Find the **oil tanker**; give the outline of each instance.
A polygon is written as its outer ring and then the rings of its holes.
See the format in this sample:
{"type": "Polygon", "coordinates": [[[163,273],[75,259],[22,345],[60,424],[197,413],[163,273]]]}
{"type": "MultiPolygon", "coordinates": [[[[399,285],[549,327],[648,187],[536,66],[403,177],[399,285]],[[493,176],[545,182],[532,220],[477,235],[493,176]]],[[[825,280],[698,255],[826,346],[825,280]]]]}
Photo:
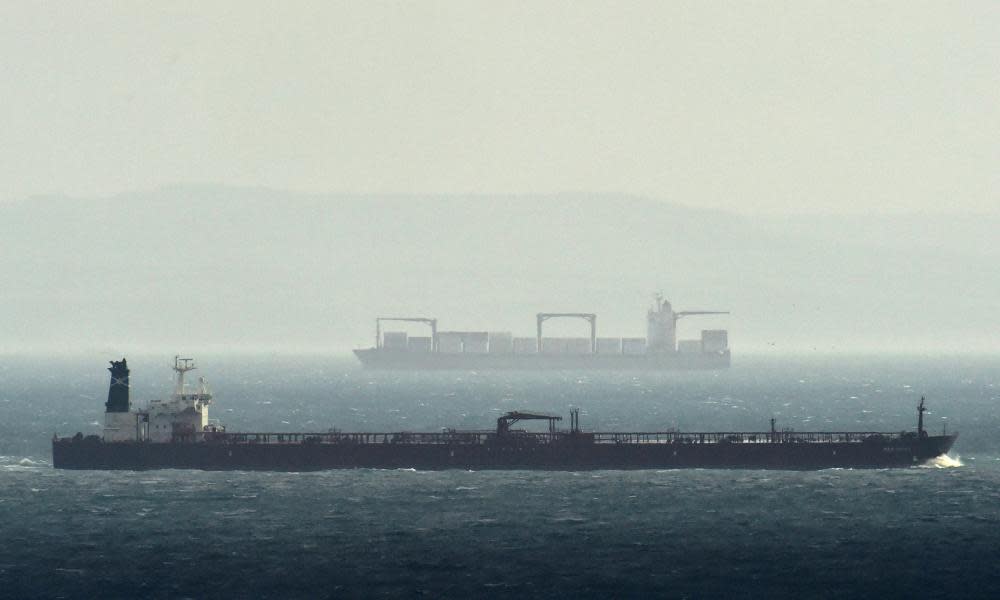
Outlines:
{"type": "Polygon", "coordinates": [[[680,319],[691,316],[729,314],[725,311],[694,310],[674,311],[670,302],[658,294],[647,314],[647,337],[597,337],[597,315],[593,313],[537,313],[536,318],[536,335],[532,337],[514,337],[509,331],[439,331],[437,318],[426,317],[376,317],[375,346],[353,351],[365,368],[430,370],[435,369],[481,370],[486,369],[589,369],[623,370],[720,369],[731,366],[727,330],[717,329],[702,330],[699,339],[677,339],[677,326],[680,319]],[[552,318],[577,318],[589,322],[590,334],[588,338],[543,337],[544,324],[552,318]],[[410,336],[404,331],[382,331],[385,322],[414,322],[430,326],[430,336],[410,336]]]}
{"type": "Polygon", "coordinates": [[[716,468],[793,469],[906,467],[920,464],[949,452],[958,434],[930,436],[923,426],[924,400],[919,403],[916,432],[798,432],[776,429],[773,418],[769,430],[754,432],[596,432],[581,430],[579,409],[571,411],[569,430],[556,427],[562,417],[531,412],[509,412],[498,417],[495,429],[467,431],[445,430],[438,432],[300,432],[294,433],[230,432],[207,416],[213,399],[203,378],[194,390],[185,384],[185,374],[196,368],[192,360],[175,357],[176,387],[170,400],[150,402],[145,408],[133,408],[129,394],[129,370],[125,359],[111,362],[111,376],[103,434],[52,438],[53,467],[63,469],[168,469],[304,471],[347,468],[416,469],[541,469],[554,470],[716,468]],[[516,423],[530,420],[547,422],[548,431],[532,432],[513,428],[516,423]]]}

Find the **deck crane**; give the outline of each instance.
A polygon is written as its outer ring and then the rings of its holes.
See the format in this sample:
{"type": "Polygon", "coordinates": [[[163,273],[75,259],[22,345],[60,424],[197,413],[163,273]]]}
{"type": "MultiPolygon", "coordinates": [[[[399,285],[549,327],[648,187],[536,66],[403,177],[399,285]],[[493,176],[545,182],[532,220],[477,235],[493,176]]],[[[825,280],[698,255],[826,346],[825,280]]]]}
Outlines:
{"type": "Polygon", "coordinates": [[[497,419],[497,435],[501,436],[509,433],[511,425],[520,420],[547,420],[549,423],[549,433],[555,433],[555,421],[559,421],[563,419],[558,416],[545,415],[541,414],[513,411],[505,414],[497,419]]]}
{"type": "Polygon", "coordinates": [[[686,316],[701,315],[709,315],[730,314],[730,311],[681,311],[674,313],[673,318],[675,323],[681,318],[686,316]]]}

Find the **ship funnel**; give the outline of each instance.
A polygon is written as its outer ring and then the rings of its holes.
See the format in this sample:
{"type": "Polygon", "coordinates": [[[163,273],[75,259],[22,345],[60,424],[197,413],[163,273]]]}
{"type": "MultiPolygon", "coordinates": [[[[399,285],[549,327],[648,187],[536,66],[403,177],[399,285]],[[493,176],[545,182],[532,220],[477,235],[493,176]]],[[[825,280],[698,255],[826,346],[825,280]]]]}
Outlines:
{"type": "Polygon", "coordinates": [[[111,379],[109,388],[108,399],[106,403],[106,412],[111,413],[126,413],[130,411],[129,382],[129,370],[125,358],[120,361],[110,361],[111,367],[108,369],[111,374],[111,379]]]}

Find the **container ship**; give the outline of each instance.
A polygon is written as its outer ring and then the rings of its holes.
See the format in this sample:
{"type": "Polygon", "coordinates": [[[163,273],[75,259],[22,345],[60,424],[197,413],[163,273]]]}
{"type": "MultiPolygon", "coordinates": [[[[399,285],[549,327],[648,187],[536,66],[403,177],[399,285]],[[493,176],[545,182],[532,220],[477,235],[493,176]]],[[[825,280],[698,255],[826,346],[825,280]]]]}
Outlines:
{"type": "Polygon", "coordinates": [[[647,314],[647,337],[597,337],[597,315],[593,313],[537,313],[536,318],[536,335],[532,337],[514,337],[509,331],[438,331],[438,319],[426,317],[376,317],[375,347],[353,350],[365,368],[398,369],[595,369],[618,370],[722,369],[731,366],[727,330],[718,329],[702,330],[699,339],[677,339],[677,326],[680,319],[691,316],[728,314],[728,311],[674,311],[670,303],[658,294],[647,314]],[[544,337],[543,330],[545,322],[554,318],[576,318],[588,321],[591,336],[578,338],[544,337]],[[382,331],[385,322],[416,322],[430,326],[430,336],[410,336],[404,331],[382,331]]]}
{"type": "Polygon", "coordinates": [[[532,412],[509,412],[498,417],[495,429],[464,431],[447,429],[437,432],[300,432],[294,433],[230,432],[207,416],[213,399],[203,378],[193,390],[185,382],[185,374],[195,368],[193,360],[176,357],[174,367],[178,381],[170,400],[149,402],[146,408],[133,408],[129,394],[129,371],[125,359],[111,362],[111,376],[103,434],[52,438],[53,467],[63,469],[174,469],[299,471],[356,468],[443,470],[532,469],[559,470],[713,468],[795,469],[908,467],[923,463],[949,452],[958,434],[932,436],[924,429],[924,400],[920,401],[915,432],[798,432],[776,429],[773,418],[769,430],[754,432],[594,432],[581,429],[579,409],[571,411],[569,430],[556,427],[562,417],[532,412]],[[547,431],[531,432],[513,427],[523,421],[546,421],[547,431]]]}

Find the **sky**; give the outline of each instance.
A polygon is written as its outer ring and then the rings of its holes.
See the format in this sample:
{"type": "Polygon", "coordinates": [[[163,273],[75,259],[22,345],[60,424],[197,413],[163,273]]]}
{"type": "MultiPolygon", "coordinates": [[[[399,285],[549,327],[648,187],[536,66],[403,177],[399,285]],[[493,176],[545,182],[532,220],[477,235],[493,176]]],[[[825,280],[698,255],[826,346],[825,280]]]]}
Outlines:
{"type": "Polygon", "coordinates": [[[332,194],[549,194],[563,192],[634,194],[675,204],[747,214],[974,213],[1000,216],[1000,12],[994,2],[304,2],[244,2],[3,2],[0,9],[0,203],[38,195],[107,196],[179,183],[206,183],[332,194]]]}

